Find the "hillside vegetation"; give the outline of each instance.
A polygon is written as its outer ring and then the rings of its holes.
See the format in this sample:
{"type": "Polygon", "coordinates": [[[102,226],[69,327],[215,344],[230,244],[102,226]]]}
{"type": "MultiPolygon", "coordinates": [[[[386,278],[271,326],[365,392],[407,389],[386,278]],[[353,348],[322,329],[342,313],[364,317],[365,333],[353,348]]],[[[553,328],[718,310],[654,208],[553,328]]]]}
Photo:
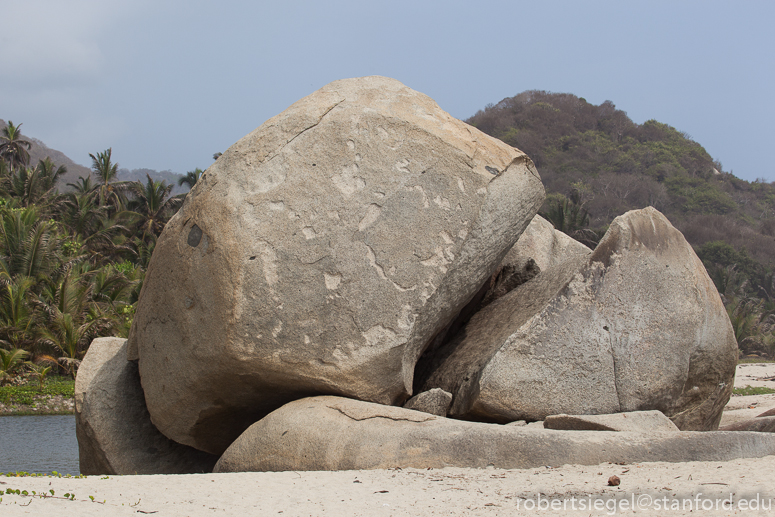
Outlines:
{"type": "Polygon", "coordinates": [[[775,265],[775,185],[763,181],[747,182],[728,173],[690,136],[666,124],[650,120],[639,126],[609,100],[597,106],[571,94],[557,94],[540,91],[527,91],[485,108],[467,120],[469,124],[526,152],[536,163],[549,195],[540,212],[558,228],[592,247],[600,239],[613,218],[629,210],[653,206],[664,213],[694,247],[723,296],[740,344],[745,351],[768,351],[775,342],[772,332],[775,321],[775,279],[772,272],[775,265]]]}

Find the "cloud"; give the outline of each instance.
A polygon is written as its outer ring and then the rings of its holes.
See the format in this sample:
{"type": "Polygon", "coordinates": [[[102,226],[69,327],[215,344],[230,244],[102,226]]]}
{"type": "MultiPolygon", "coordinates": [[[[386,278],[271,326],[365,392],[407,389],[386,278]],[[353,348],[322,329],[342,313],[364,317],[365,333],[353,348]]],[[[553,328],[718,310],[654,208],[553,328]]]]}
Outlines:
{"type": "Polygon", "coordinates": [[[17,88],[30,86],[51,87],[65,83],[81,83],[96,79],[106,60],[104,48],[112,27],[122,19],[140,11],[144,2],[119,2],[100,0],[73,0],[66,2],[58,0],[26,0],[22,2],[10,2],[3,6],[3,28],[0,34],[0,79],[15,84],[17,88]]]}

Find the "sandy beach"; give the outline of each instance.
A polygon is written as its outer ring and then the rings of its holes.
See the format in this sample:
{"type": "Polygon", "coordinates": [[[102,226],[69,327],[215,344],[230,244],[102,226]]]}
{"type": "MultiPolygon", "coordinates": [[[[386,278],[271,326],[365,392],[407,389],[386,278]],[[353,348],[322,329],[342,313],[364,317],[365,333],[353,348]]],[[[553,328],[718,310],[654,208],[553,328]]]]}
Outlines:
{"type": "MultiPolygon", "coordinates": [[[[563,465],[521,470],[447,468],[432,470],[405,469],[370,471],[248,473],[159,476],[89,476],[85,478],[0,477],[0,489],[27,491],[28,495],[4,494],[0,503],[0,515],[30,515],[63,516],[118,515],[198,516],[211,515],[316,515],[390,516],[471,515],[528,515],[534,513],[572,515],[630,515],[634,514],[675,515],[751,515],[775,513],[775,468],[775,456],[724,462],[646,463],[625,465],[605,464],[594,466],[563,465]],[[619,477],[619,486],[609,486],[611,476],[619,477]],[[53,497],[40,498],[31,493],[52,493],[53,497]]],[[[775,395],[733,397],[727,407],[722,424],[743,420],[775,407],[775,395]]],[[[738,365],[736,386],[775,386],[775,363],[738,365]]]]}

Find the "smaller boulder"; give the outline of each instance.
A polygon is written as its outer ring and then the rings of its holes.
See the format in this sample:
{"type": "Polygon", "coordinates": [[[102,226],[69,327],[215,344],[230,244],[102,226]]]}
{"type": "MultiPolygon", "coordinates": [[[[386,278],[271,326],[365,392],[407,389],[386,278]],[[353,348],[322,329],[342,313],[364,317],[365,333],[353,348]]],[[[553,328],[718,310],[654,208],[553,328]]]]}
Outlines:
{"type": "Polygon", "coordinates": [[[747,420],[729,425],[719,429],[722,431],[748,431],[770,433],[775,432],[775,416],[760,416],[753,419],[747,420]]]}
{"type": "Polygon", "coordinates": [[[80,366],[75,384],[76,432],[79,448],[80,472],[85,475],[172,474],[211,472],[217,457],[171,441],[159,432],[152,424],[146,407],[136,361],[127,361],[127,340],[120,338],[97,338],[92,343],[80,366]]]}
{"type": "Polygon", "coordinates": [[[411,398],[404,404],[404,408],[427,413],[434,415],[445,417],[452,401],[452,394],[439,388],[435,388],[431,390],[423,392],[411,398]]]}
{"type": "Polygon", "coordinates": [[[775,407],[772,408],[756,416],[758,417],[755,418],[766,417],[775,416],[775,407]]]}
{"type": "MultiPolygon", "coordinates": [[[[556,261],[544,270],[537,253],[540,273],[478,311],[456,337],[441,347],[421,389],[441,388],[453,394],[450,417],[507,423],[519,419],[539,421],[556,414],[610,414],[629,411],[660,410],[682,430],[716,430],[731,393],[735,374],[737,347],[731,323],[719,295],[704,266],[682,234],[658,211],[650,207],[617,216],[593,253],[556,261]]],[[[538,234],[551,238],[551,232],[543,231],[538,234]]]]}
{"type": "Polygon", "coordinates": [[[544,421],[544,428],[549,429],[562,430],[593,431],[620,431],[641,432],[664,431],[679,431],[678,427],[660,411],[652,410],[650,411],[638,411],[599,415],[568,415],[564,414],[548,416],[544,421]]]}

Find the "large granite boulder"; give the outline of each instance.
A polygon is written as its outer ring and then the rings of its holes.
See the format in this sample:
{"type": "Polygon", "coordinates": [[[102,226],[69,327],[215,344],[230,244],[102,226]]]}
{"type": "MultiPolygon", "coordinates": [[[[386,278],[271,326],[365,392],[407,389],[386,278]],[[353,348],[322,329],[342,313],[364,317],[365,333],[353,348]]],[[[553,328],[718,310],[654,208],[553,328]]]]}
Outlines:
{"type": "Polygon", "coordinates": [[[332,470],[465,467],[528,468],[569,464],[594,465],[607,462],[620,463],[651,462],[722,461],[775,454],[775,436],[767,433],[733,432],[693,432],[655,431],[649,432],[563,431],[454,420],[400,408],[335,397],[325,396],[295,401],[275,411],[249,428],[227,449],[214,468],[214,472],[332,470]]]}
{"type": "Polygon", "coordinates": [[[390,78],[368,77],[337,81],[304,98],[232,146],[204,174],[158,240],[144,284],[130,336],[129,358],[137,358],[147,403],[154,424],[169,438],[208,452],[219,454],[249,425],[289,401],[313,394],[337,394],[385,404],[399,404],[411,396],[415,364],[434,335],[447,325],[489,277],[533,217],[545,195],[533,163],[519,151],[449,116],[429,98],[390,78]]]}
{"type": "Polygon", "coordinates": [[[146,407],[136,362],[127,360],[127,340],[120,338],[96,338],[92,343],[79,368],[75,384],[76,434],[79,446],[80,473],[86,475],[166,474],[211,472],[217,457],[171,441],[159,432],[152,424],[146,407]]]}
{"type": "Polygon", "coordinates": [[[731,395],[738,349],[726,311],[714,286],[701,263],[681,233],[671,226],[667,219],[652,207],[627,213],[615,219],[592,255],[581,263],[572,260],[556,266],[549,277],[543,272],[478,312],[440,358],[440,362],[423,386],[424,390],[440,387],[454,395],[450,416],[505,422],[520,420],[541,420],[552,414],[603,414],[654,409],[665,413],[682,430],[716,430],[724,406],[731,395]]]}

